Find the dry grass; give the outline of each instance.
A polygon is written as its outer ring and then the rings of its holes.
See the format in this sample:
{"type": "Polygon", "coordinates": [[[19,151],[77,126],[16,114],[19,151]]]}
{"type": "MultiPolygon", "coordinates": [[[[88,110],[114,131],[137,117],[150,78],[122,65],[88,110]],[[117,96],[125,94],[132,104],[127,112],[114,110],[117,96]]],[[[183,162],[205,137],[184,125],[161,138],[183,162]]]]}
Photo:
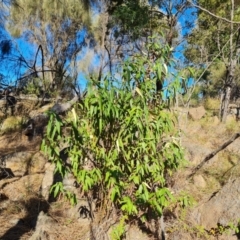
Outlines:
{"type": "Polygon", "coordinates": [[[33,196],[29,195],[24,201],[16,202],[10,202],[5,209],[1,207],[1,200],[0,203],[0,220],[1,224],[0,233],[0,239],[8,240],[12,240],[17,239],[22,240],[29,239],[34,232],[34,229],[38,215],[41,211],[48,212],[48,215],[56,222],[51,229],[51,236],[53,239],[64,240],[74,240],[76,239],[81,240],[85,240],[89,238],[90,222],[88,219],[80,219],[80,220],[68,218],[62,214],[67,209],[71,207],[69,203],[64,200],[60,200],[56,202],[51,204],[42,199],[32,195],[33,196]]]}
{"type": "MultiPolygon", "coordinates": [[[[178,174],[177,182],[175,184],[175,188],[180,191],[183,190],[192,196],[196,201],[198,205],[200,205],[208,201],[211,196],[222,188],[230,179],[234,179],[240,176],[240,161],[239,163],[240,156],[239,143],[238,139],[227,148],[219,153],[213,158],[208,161],[201,170],[196,173],[203,177],[206,183],[206,187],[198,187],[192,180],[187,178],[186,173],[195,167],[197,163],[193,163],[192,154],[188,155],[190,163],[188,167],[180,174],[178,174]]],[[[191,146],[196,146],[196,148],[189,148],[192,150],[199,156],[198,152],[204,152],[205,149],[210,151],[199,157],[199,162],[201,162],[207,154],[217,149],[233,135],[239,131],[240,124],[233,118],[229,118],[226,124],[220,123],[214,123],[213,118],[211,114],[207,114],[207,116],[199,121],[193,121],[188,118],[186,122],[181,122],[181,127],[183,131],[182,139],[183,143],[187,148],[191,146]]],[[[170,240],[174,233],[178,236],[182,236],[182,239],[216,239],[215,237],[207,235],[204,229],[189,219],[191,215],[192,209],[189,209],[185,216],[180,214],[176,220],[172,223],[173,231],[170,235],[170,240]]],[[[207,102],[209,108],[213,106],[213,102],[207,102]]]]}
{"type": "Polygon", "coordinates": [[[216,98],[211,98],[209,97],[205,99],[204,102],[204,106],[206,110],[215,110],[219,109],[220,105],[220,100],[216,98]]]}
{"type": "MultiPolygon", "coordinates": [[[[75,219],[66,214],[67,210],[71,207],[68,201],[60,197],[56,202],[49,203],[40,198],[35,195],[27,195],[24,201],[16,202],[9,202],[4,209],[2,206],[4,202],[0,198],[0,220],[1,224],[0,231],[0,240],[3,235],[5,240],[14,239],[26,240],[30,238],[34,232],[35,222],[40,211],[44,210],[56,223],[51,230],[51,236],[59,240],[85,240],[89,238],[90,222],[88,219],[75,219]]],[[[239,155],[227,149],[218,154],[217,159],[211,159],[198,173],[204,177],[206,184],[206,188],[200,188],[193,183],[192,179],[186,177],[191,173],[191,169],[196,166],[192,163],[191,155],[188,156],[191,163],[188,167],[181,169],[174,177],[172,189],[176,193],[184,191],[193,197],[198,204],[207,200],[212,194],[220,189],[230,178],[234,178],[240,176],[240,172],[239,155]]],[[[192,149],[196,152],[200,149],[204,153],[205,149],[214,150],[220,146],[224,142],[234,133],[238,131],[240,126],[238,122],[230,121],[225,124],[220,124],[214,125],[211,116],[207,117],[196,122],[188,119],[181,121],[181,127],[183,131],[182,140],[185,144],[197,145],[198,149],[192,149]]],[[[167,226],[171,232],[168,233],[169,239],[176,233],[183,239],[211,239],[201,227],[194,224],[188,217],[192,209],[184,211],[178,210],[176,219],[172,219],[167,226]]],[[[0,137],[0,156],[5,155],[14,151],[37,151],[42,138],[36,137],[31,141],[19,132],[4,135],[0,137]]],[[[215,103],[211,100],[207,104],[210,109],[215,103]]]]}

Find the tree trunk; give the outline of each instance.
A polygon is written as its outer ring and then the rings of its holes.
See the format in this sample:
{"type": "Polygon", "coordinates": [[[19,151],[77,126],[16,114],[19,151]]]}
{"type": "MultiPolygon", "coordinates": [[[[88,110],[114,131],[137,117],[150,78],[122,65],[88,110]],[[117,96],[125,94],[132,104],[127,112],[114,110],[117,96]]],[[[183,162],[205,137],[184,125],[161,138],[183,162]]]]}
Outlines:
{"type": "MultiPolygon", "coordinates": [[[[231,27],[229,47],[230,47],[229,61],[229,65],[227,70],[226,79],[223,91],[221,98],[220,117],[220,118],[222,122],[226,122],[226,118],[227,118],[229,102],[230,102],[231,92],[233,86],[234,72],[236,64],[235,56],[233,56],[234,51],[233,42],[233,34],[234,36],[233,27],[233,23],[231,23],[230,29],[231,27]]],[[[231,0],[231,21],[233,21],[234,17],[234,0],[231,0]]]]}
{"type": "MultiPolygon", "coordinates": [[[[221,114],[220,113],[221,120],[222,122],[226,122],[226,120],[228,112],[228,108],[230,100],[231,93],[233,81],[232,79],[233,77],[228,74],[227,75],[227,81],[226,81],[227,83],[224,88],[221,98],[221,110],[220,108],[221,114]]],[[[232,66],[229,67],[232,68],[232,66]]]]}

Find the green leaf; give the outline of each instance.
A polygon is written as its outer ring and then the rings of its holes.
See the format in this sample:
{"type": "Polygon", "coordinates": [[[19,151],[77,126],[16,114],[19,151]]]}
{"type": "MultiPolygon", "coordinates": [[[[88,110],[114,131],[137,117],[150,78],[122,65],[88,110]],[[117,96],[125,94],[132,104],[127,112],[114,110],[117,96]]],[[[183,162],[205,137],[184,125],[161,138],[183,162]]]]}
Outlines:
{"type": "Polygon", "coordinates": [[[157,66],[157,76],[158,80],[162,80],[162,69],[159,63],[157,66]]]}
{"type": "Polygon", "coordinates": [[[99,131],[101,134],[103,126],[102,119],[100,116],[99,123],[99,131]]]}
{"type": "Polygon", "coordinates": [[[143,96],[140,89],[137,87],[135,89],[138,94],[143,98],[143,96]]]}

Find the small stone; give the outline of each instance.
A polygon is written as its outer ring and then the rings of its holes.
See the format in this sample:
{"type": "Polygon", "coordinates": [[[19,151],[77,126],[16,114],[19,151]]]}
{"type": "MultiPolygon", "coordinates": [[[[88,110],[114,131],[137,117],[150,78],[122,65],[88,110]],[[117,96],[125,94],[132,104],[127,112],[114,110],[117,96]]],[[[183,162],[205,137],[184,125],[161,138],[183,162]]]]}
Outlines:
{"type": "Polygon", "coordinates": [[[45,174],[43,178],[41,189],[41,193],[43,197],[47,200],[49,199],[50,191],[51,186],[53,185],[54,177],[55,164],[47,162],[45,165],[45,174]]]}
{"type": "Polygon", "coordinates": [[[44,172],[45,168],[45,165],[47,161],[46,157],[40,152],[37,152],[32,158],[30,164],[30,169],[29,173],[31,174],[44,172]]]}
{"type": "Polygon", "coordinates": [[[30,159],[31,161],[32,153],[30,152],[17,152],[8,157],[5,162],[6,166],[5,164],[6,169],[10,169],[14,176],[16,177],[20,177],[25,176],[28,171],[29,165],[30,159]]]}
{"type": "Polygon", "coordinates": [[[203,175],[196,175],[193,177],[194,185],[201,188],[205,188],[206,186],[206,182],[202,176],[203,175]]]}
{"type": "Polygon", "coordinates": [[[217,126],[220,122],[219,118],[217,116],[213,116],[215,117],[212,117],[211,121],[213,125],[213,126],[217,126]]]}
{"type": "Polygon", "coordinates": [[[189,109],[189,113],[188,113],[190,118],[195,121],[198,120],[199,120],[205,115],[206,111],[204,107],[203,106],[199,106],[201,107],[193,108],[189,109]]]}
{"type": "Polygon", "coordinates": [[[31,194],[38,195],[39,193],[39,189],[40,189],[43,177],[43,174],[36,174],[32,175],[29,175],[22,177],[18,180],[6,185],[2,190],[3,194],[4,194],[12,201],[20,201],[26,199],[26,197],[30,195],[31,194]]]}

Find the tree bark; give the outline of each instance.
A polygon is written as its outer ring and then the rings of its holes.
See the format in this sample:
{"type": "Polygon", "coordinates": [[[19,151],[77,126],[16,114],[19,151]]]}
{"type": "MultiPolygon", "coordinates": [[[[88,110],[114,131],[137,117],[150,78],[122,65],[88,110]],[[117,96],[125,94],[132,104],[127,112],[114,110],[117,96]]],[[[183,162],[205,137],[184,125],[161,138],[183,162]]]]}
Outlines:
{"type": "MultiPolygon", "coordinates": [[[[233,77],[227,76],[227,83],[224,87],[223,92],[221,98],[221,107],[220,111],[221,111],[220,115],[221,121],[225,123],[226,121],[228,112],[228,108],[230,100],[232,88],[233,81],[232,78],[233,77]]],[[[232,66],[229,67],[232,68],[232,66]]],[[[226,75],[231,75],[229,74],[228,74],[226,75]]]]}
{"type": "MultiPolygon", "coordinates": [[[[231,28],[230,37],[230,43],[229,41],[230,47],[229,65],[227,70],[226,79],[223,91],[221,98],[220,117],[220,118],[222,122],[226,122],[226,120],[228,112],[228,108],[230,100],[232,87],[233,87],[234,73],[235,68],[236,64],[236,61],[234,60],[235,56],[233,56],[234,51],[233,44],[233,33],[234,35],[233,28],[233,23],[231,22],[230,28],[231,28]]],[[[234,0],[231,0],[231,20],[232,22],[233,21],[234,15],[234,0]]]]}

